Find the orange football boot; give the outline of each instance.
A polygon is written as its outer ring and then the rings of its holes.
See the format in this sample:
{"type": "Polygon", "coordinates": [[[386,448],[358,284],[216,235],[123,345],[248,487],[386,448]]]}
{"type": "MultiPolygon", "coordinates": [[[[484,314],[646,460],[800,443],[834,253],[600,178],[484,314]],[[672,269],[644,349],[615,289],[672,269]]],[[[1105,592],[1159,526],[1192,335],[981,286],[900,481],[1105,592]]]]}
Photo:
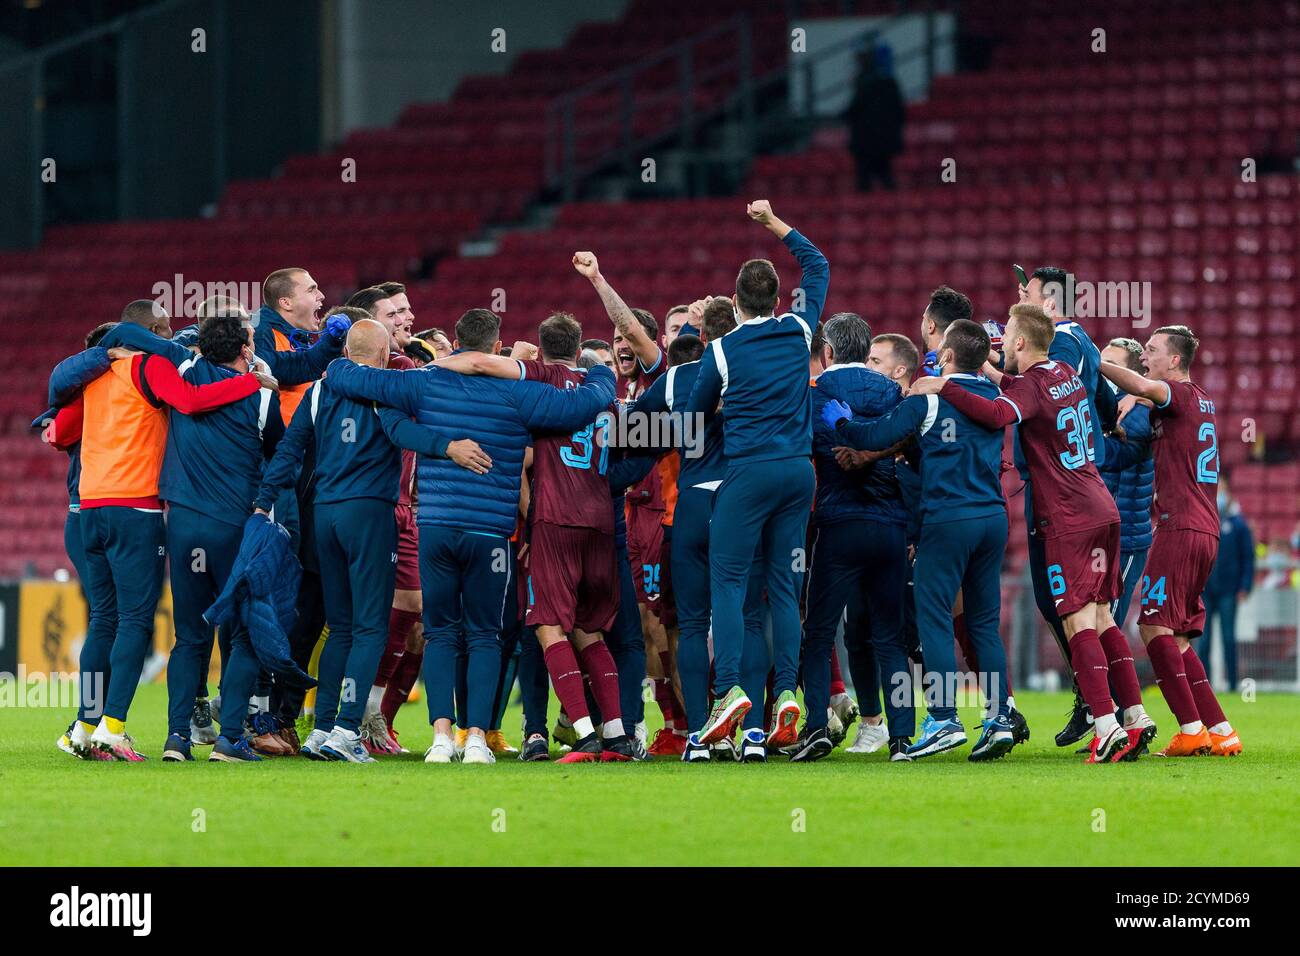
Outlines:
{"type": "Polygon", "coordinates": [[[1174,735],[1164,749],[1158,752],[1158,756],[1167,757],[1181,757],[1206,755],[1210,753],[1213,745],[1209,731],[1204,726],[1198,734],[1191,735],[1179,732],[1174,735]]]}
{"type": "Polygon", "coordinates": [[[1228,757],[1241,755],[1243,751],[1243,746],[1235,730],[1226,735],[1210,733],[1211,744],[1210,755],[1228,757]]]}

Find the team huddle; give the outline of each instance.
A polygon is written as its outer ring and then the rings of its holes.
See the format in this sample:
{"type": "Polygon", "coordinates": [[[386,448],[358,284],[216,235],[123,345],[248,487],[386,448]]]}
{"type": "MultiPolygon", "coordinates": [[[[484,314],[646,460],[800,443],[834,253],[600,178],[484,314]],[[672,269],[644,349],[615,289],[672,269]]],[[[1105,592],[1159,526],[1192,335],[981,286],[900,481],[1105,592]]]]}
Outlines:
{"type": "Polygon", "coordinates": [[[167,664],[168,731],[161,759],[186,762],[204,745],[211,761],[243,762],[290,755],[359,764],[406,751],[392,722],[421,677],[433,734],[426,763],[492,763],[502,753],[527,761],[816,760],[832,752],[860,722],[849,751],[907,762],[965,746],[963,674],[975,672],[985,711],[968,759],[998,760],[1031,736],[1015,701],[1001,631],[1001,573],[1009,528],[1003,471],[1021,474],[1036,602],[1076,680],[1076,708],[1056,744],[1087,743],[1088,764],[1138,759],[1156,738],[1122,622],[1137,588],[1139,634],[1177,727],[1160,756],[1242,753],[1191,642],[1204,628],[1203,591],[1218,549],[1218,450],[1213,400],[1189,377],[1198,342],[1186,326],[1159,327],[1144,344],[1117,338],[1100,351],[1070,314],[1063,269],[1024,271],[1005,324],[973,322],[970,299],[947,286],[935,290],[921,315],[921,347],[847,312],[821,320],[831,274],[826,256],[758,199],[746,211],[795,257],[803,276],[784,312],[776,268],[765,258],[743,263],[732,296],[703,296],[657,319],[624,303],[589,251],[572,256],[613,323],[611,339],[590,338],[572,313],[549,314],[532,342],[503,348],[498,315],[473,307],[447,332],[420,331],[402,283],[368,286],[322,316],[324,297],[305,268],[279,269],[266,278],[257,314],[221,295],[202,302],[194,325],[173,334],[170,317],[150,300],[136,300],[52,372],[45,439],[69,455],[67,544],[91,612],[80,657],[81,705],[58,747],[85,760],[145,761],[126,722],[152,643],[154,612],[169,578],[176,640],[167,664]],[[1154,506],[1140,516],[1152,543],[1135,569],[1115,491],[1130,471],[1154,468],[1154,506]],[[500,726],[517,683],[524,713],[518,749],[500,726]],[[650,682],[665,726],[648,739],[643,686],[650,682]],[[848,696],[836,647],[840,635],[857,700],[848,696]],[[219,693],[208,697],[214,641],[219,652],[219,693]]]}

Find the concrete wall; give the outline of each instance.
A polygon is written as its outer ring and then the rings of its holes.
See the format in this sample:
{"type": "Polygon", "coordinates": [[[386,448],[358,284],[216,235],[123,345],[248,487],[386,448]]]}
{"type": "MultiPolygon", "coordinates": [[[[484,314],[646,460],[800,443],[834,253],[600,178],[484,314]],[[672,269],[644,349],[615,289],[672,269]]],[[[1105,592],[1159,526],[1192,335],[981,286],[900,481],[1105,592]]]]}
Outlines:
{"type": "Polygon", "coordinates": [[[506,73],[517,54],[530,49],[559,48],[581,21],[616,20],[628,6],[628,0],[403,0],[334,0],[334,103],[325,110],[329,132],[336,141],[356,127],[389,125],[409,101],[446,101],[463,75],[506,73]],[[505,52],[492,51],[492,33],[497,27],[505,30],[505,52]]]}

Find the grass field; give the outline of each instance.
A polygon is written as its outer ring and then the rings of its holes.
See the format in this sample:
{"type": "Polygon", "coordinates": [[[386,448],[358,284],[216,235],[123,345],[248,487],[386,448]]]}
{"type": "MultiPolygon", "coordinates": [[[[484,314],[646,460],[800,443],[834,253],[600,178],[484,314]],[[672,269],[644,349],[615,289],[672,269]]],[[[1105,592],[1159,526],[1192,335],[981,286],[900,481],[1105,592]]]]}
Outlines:
{"type": "MultiPolygon", "coordinates": [[[[1069,706],[1066,694],[1018,694],[1017,703],[1030,719],[1034,739],[996,764],[969,764],[963,750],[911,765],[837,751],[821,763],[688,767],[675,760],[633,765],[522,764],[509,758],[489,767],[424,765],[421,752],[367,766],[323,764],[292,757],[255,765],[163,764],[157,759],[165,734],[165,688],[154,684],[139,691],[130,727],[149,763],[83,763],[54,749],[68,716],[56,709],[0,709],[0,864],[11,865],[971,865],[1293,865],[1300,857],[1300,794],[1293,729],[1300,723],[1300,697],[1264,695],[1254,702],[1224,701],[1247,749],[1239,759],[1198,758],[1091,767],[1051,742],[1069,706]]],[[[397,725],[411,750],[427,747],[429,732],[421,703],[404,707],[397,725]]],[[[1145,701],[1167,741],[1173,720],[1153,688],[1145,701]]],[[[976,725],[976,711],[961,714],[968,729],[976,725]]],[[[511,711],[505,727],[518,728],[518,710],[511,711]]]]}

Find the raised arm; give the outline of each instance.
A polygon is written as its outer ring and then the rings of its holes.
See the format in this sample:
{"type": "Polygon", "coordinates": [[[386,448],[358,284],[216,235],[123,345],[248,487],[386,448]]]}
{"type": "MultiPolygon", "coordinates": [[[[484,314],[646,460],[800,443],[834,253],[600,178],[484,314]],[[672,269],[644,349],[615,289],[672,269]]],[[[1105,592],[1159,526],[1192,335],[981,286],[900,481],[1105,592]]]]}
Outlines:
{"type": "Polygon", "coordinates": [[[1163,407],[1169,403],[1171,391],[1167,383],[1150,379],[1123,366],[1103,360],[1100,366],[1101,373],[1126,393],[1151,400],[1157,407],[1163,407]]]}
{"type": "Polygon", "coordinates": [[[651,371],[663,357],[658,344],[651,339],[630,309],[601,274],[596,256],[591,251],[580,251],[575,253],[572,260],[575,268],[579,273],[590,280],[605,307],[609,317],[617,329],[629,343],[642,368],[651,371]]]}
{"type": "Polygon", "coordinates": [[[479,352],[467,351],[445,357],[431,364],[463,375],[481,375],[498,378],[516,380],[524,378],[522,367],[516,358],[479,352]]]}
{"type": "Polygon", "coordinates": [[[406,371],[391,369],[379,369],[358,365],[347,358],[340,358],[331,363],[328,368],[330,387],[346,398],[361,401],[369,401],[399,409],[412,418],[418,414],[420,396],[423,388],[432,386],[432,380],[425,378],[431,373],[423,371],[406,371]]]}
{"type": "Polygon", "coordinates": [[[290,386],[312,382],[320,377],[333,360],[341,356],[350,322],[343,316],[332,316],[328,321],[325,330],[314,345],[307,349],[295,351],[276,351],[274,330],[268,318],[268,310],[264,307],[259,314],[259,320],[254,331],[254,345],[257,356],[267,363],[273,376],[283,385],[290,386]]]}
{"type": "Polygon", "coordinates": [[[761,199],[751,202],[747,207],[747,212],[751,219],[763,225],[784,243],[800,264],[802,272],[800,287],[804,293],[803,308],[790,310],[805,320],[812,329],[819,321],[825,304],[829,282],[829,263],[825,256],[804,236],[775,215],[768,200],[761,199]]]}
{"type": "Polygon", "coordinates": [[[615,381],[613,373],[603,365],[597,365],[588,370],[584,384],[576,388],[561,389],[539,382],[527,381],[517,384],[512,397],[526,427],[533,431],[546,430],[575,430],[593,422],[615,399],[615,381]]]}

